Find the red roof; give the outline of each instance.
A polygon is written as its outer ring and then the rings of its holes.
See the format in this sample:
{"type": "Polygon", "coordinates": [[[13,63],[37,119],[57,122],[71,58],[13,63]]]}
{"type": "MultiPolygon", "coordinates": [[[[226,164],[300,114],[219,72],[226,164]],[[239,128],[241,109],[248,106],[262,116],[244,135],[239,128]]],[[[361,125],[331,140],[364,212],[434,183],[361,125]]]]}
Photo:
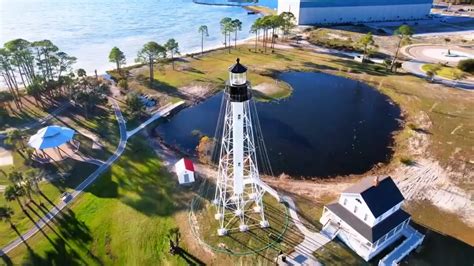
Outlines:
{"type": "Polygon", "coordinates": [[[193,162],[189,159],[184,158],[183,160],[184,162],[185,169],[189,171],[193,171],[194,173],[194,169],[193,162]]]}

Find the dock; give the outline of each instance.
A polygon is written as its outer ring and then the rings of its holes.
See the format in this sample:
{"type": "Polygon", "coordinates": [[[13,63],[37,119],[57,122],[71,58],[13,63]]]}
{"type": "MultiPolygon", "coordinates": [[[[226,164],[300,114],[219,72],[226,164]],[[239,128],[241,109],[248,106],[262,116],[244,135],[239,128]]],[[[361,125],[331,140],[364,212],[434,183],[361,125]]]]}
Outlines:
{"type": "Polygon", "coordinates": [[[164,106],[161,108],[156,112],[147,120],[141,124],[136,128],[130,131],[127,131],[127,138],[129,138],[147,126],[151,123],[160,118],[169,114],[170,112],[179,107],[185,103],[184,101],[179,101],[179,102],[172,104],[168,104],[164,106]]]}
{"type": "Polygon", "coordinates": [[[413,250],[421,244],[424,239],[424,235],[415,230],[414,228],[409,225],[403,229],[403,234],[406,238],[406,240],[398,246],[391,252],[379,261],[378,266],[391,266],[398,265],[399,262],[413,250]]]}

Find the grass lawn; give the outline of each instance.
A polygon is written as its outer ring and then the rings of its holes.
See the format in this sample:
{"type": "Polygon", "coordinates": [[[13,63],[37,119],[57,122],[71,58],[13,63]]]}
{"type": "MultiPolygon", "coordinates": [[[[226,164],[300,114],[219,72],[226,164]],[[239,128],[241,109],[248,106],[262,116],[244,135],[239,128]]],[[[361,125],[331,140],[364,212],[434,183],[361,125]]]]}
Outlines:
{"type": "Polygon", "coordinates": [[[276,88],[270,94],[266,94],[265,97],[276,98],[287,97],[291,92],[291,88],[285,82],[276,82],[274,77],[282,64],[275,65],[275,69],[272,68],[272,64],[280,61],[285,64],[292,60],[285,61],[285,57],[281,53],[276,53],[272,55],[250,52],[251,46],[239,46],[239,50],[232,50],[230,54],[223,50],[208,53],[204,56],[191,58],[187,57],[180,60],[175,64],[175,70],[172,69],[170,63],[160,64],[155,71],[153,89],[149,89],[148,70],[146,67],[140,69],[136,78],[129,80],[129,84],[132,89],[152,95],[157,92],[166,93],[172,98],[186,98],[177,88],[194,85],[211,86],[217,89],[222,87],[228,77],[228,68],[235,63],[237,57],[241,57],[241,62],[251,69],[247,78],[251,82],[253,86],[264,83],[273,84],[276,88]]]}
{"type": "Polygon", "coordinates": [[[169,229],[175,226],[173,213],[182,208],[183,193],[177,189],[175,180],[167,173],[154,153],[142,139],[134,138],[129,142],[129,146],[118,162],[95,183],[72,205],[70,210],[66,210],[56,224],[43,233],[39,233],[28,242],[30,249],[23,245],[9,254],[10,260],[15,264],[24,263],[28,264],[67,265],[81,264],[96,265],[104,264],[125,265],[155,265],[159,262],[166,261],[173,265],[186,265],[182,259],[168,255],[168,241],[166,236],[169,229]]]}
{"type": "MultiPolygon", "coordinates": [[[[194,58],[186,57],[176,64],[176,70],[172,70],[169,64],[162,65],[155,73],[156,85],[153,90],[177,95],[176,88],[197,84],[214,84],[221,88],[227,78],[227,68],[234,63],[237,56],[249,69],[248,79],[254,84],[273,82],[279,73],[286,71],[297,71],[324,72],[362,81],[389,96],[394,103],[399,105],[402,110],[403,118],[406,126],[395,134],[394,154],[390,164],[396,166],[401,163],[400,159],[411,159],[409,140],[415,129],[420,129],[429,134],[430,142],[426,155],[438,160],[443,167],[467,173],[474,170],[473,165],[468,163],[473,154],[474,139],[469,137],[474,130],[474,97],[472,93],[429,83],[423,79],[406,74],[389,72],[382,66],[374,64],[364,64],[330,55],[318,54],[304,48],[286,49],[276,49],[274,53],[253,53],[253,45],[241,45],[238,50],[232,50],[230,55],[226,50],[219,50],[206,53],[204,57],[194,58]],[[428,125],[419,120],[420,116],[426,116],[429,120],[428,125]]],[[[447,224],[436,224],[437,229],[452,235],[460,235],[467,230],[466,226],[458,227],[447,224]]],[[[130,80],[129,84],[136,82],[142,84],[140,89],[151,90],[141,81],[146,80],[147,68],[141,69],[143,76],[136,80],[130,80]]],[[[460,178],[452,181],[464,188],[470,181],[460,178]]],[[[424,210],[413,210],[413,214],[420,212],[424,210]]]]}
{"type": "Polygon", "coordinates": [[[461,70],[454,67],[442,66],[440,66],[436,64],[426,64],[422,66],[422,70],[426,72],[431,71],[432,71],[438,76],[448,79],[455,80],[457,76],[461,75],[468,76],[469,74],[461,70]]]}
{"type": "MultiPolygon", "coordinates": [[[[174,214],[183,209],[189,193],[177,188],[176,184],[144,141],[134,137],[129,144],[127,151],[112,168],[97,181],[64,215],[64,219],[57,222],[61,224],[47,230],[48,239],[39,234],[29,241],[30,251],[24,246],[8,255],[14,263],[31,262],[55,264],[152,264],[163,261],[173,264],[185,264],[181,259],[167,255],[166,230],[175,226],[174,214]]],[[[147,69],[142,69],[136,80],[130,80],[129,84],[138,84],[140,90],[155,91],[178,97],[182,96],[177,88],[194,84],[213,84],[220,89],[227,78],[227,68],[234,63],[237,56],[250,69],[249,80],[254,84],[275,82],[276,75],[283,71],[321,71],[366,82],[389,97],[402,108],[405,122],[409,124],[395,136],[393,165],[400,164],[399,159],[409,156],[408,139],[415,129],[427,129],[431,141],[427,152],[444,166],[469,172],[470,166],[467,162],[472,156],[473,139],[469,137],[474,130],[474,96],[468,92],[431,84],[422,79],[410,75],[389,73],[382,66],[363,64],[329,55],[318,54],[301,48],[276,51],[272,54],[255,53],[251,51],[253,46],[241,46],[230,54],[222,50],[211,52],[200,58],[185,58],[178,62],[174,71],[166,64],[156,71],[154,89],[146,88],[147,69]],[[429,128],[418,121],[420,113],[425,114],[432,124],[429,128]]],[[[468,240],[464,235],[471,230],[456,219],[444,219],[450,216],[436,208],[415,208],[409,210],[415,221],[426,222],[437,230],[468,240]]],[[[297,200],[298,207],[310,218],[319,216],[319,211],[304,200],[297,200]]],[[[222,259],[231,262],[250,263],[254,258],[222,259]]],[[[355,264],[359,263],[352,255],[340,250],[335,253],[353,260],[355,264]]],[[[469,180],[453,180],[464,187],[469,180]]],[[[340,246],[328,246],[329,249],[339,250],[340,246]]],[[[271,261],[271,255],[266,254],[267,260],[271,261]]]]}
{"type": "MultiPolygon", "coordinates": [[[[9,203],[4,199],[3,194],[0,198],[0,206],[8,205],[13,209],[14,213],[12,221],[19,233],[24,233],[32,227],[34,226],[34,222],[38,220],[45,210],[50,208],[61,199],[58,197],[65,191],[70,190],[76,186],[97,168],[97,166],[86,163],[79,162],[71,160],[66,160],[52,165],[46,165],[46,170],[52,172],[58,169],[69,172],[69,175],[63,178],[57,177],[54,181],[50,182],[45,181],[40,183],[40,188],[43,194],[44,195],[36,194],[33,195],[33,202],[29,204],[29,207],[26,207],[26,212],[23,212],[16,201],[9,203]],[[45,203],[46,209],[40,206],[40,203],[45,203]]],[[[9,224],[5,222],[6,223],[0,223],[0,247],[9,243],[9,242],[18,237],[18,233],[11,229],[9,224]]],[[[28,200],[24,196],[21,200],[24,202],[28,200]]]]}
{"type": "MultiPolygon", "coordinates": [[[[57,203],[61,194],[65,191],[71,190],[91,174],[98,167],[95,165],[81,162],[69,159],[50,164],[36,165],[39,169],[42,169],[51,181],[44,181],[40,183],[40,188],[44,195],[33,195],[34,202],[30,204],[24,213],[16,201],[8,203],[4,198],[2,193],[0,193],[0,206],[8,205],[15,211],[11,220],[16,227],[18,233],[11,229],[8,223],[0,223],[0,245],[5,245],[17,237],[19,233],[24,233],[33,226],[33,222],[39,220],[39,214],[53,206],[49,203],[57,203]],[[46,209],[38,204],[45,203],[46,209]]],[[[101,150],[96,150],[92,149],[92,140],[77,133],[75,139],[81,141],[80,152],[85,155],[91,157],[105,160],[113,153],[110,151],[115,150],[118,140],[118,126],[115,117],[108,111],[98,112],[87,119],[82,116],[80,110],[70,107],[70,109],[62,115],[49,120],[48,125],[52,124],[70,127],[76,130],[86,129],[98,135],[102,135],[103,143],[105,147],[101,150]]],[[[14,166],[9,166],[1,167],[0,170],[7,174],[13,170],[24,172],[33,167],[26,164],[21,152],[13,152],[14,166]]],[[[5,185],[9,185],[10,183],[6,176],[0,172],[0,184],[5,185]]],[[[39,128],[33,128],[25,132],[27,137],[35,133],[39,128]]],[[[24,197],[20,200],[26,202],[28,198],[24,197]]]]}

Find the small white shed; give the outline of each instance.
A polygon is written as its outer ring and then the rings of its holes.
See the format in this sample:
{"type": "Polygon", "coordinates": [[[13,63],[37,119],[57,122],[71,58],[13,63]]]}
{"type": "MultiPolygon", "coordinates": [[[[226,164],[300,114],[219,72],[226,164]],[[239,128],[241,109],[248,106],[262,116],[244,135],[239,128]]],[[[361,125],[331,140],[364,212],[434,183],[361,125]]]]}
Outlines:
{"type": "Polygon", "coordinates": [[[178,177],[179,184],[186,184],[193,183],[195,180],[194,172],[195,173],[193,162],[190,159],[184,158],[180,160],[175,164],[175,170],[178,177]]]}

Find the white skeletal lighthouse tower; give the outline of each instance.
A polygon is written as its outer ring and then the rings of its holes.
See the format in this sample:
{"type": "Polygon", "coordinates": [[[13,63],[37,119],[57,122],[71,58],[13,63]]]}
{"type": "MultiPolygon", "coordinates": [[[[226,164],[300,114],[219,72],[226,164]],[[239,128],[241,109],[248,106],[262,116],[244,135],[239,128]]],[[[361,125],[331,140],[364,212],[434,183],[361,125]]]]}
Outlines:
{"type": "Polygon", "coordinates": [[[217,183],[214,203],[217,209],[215,219],[219,221],[218,235],[222,236],[227,234],[229,230],[237,229],[243,232],[248,230],[250,226],[268,227],[269,223],[265,218],[262,202],[264,191],[260,186],[261,182],[257,165],[256,148],[251,113],[251,99],[250,84],[246,78],[247,68],[241,64],[237,58],[237,63],[229,68],[230,76],[224,93],[225,101],[225,112],[223,123],[222,139],[218,169],[217,183]]]}

